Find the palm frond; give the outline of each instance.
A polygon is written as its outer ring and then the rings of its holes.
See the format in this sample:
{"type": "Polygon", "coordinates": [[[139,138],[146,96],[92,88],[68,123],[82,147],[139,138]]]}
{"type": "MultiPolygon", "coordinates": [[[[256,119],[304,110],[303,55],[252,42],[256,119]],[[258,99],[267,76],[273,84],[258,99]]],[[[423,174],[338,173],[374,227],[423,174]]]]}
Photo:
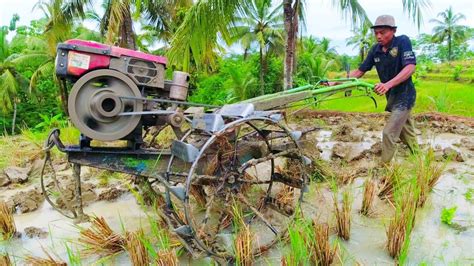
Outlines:
{"type": "Polygon", "coordinates": [[[431,7],[431,2],[428,0],[402,0],[402,3],[404,11],[408,13],[409,18],[416,24],[418,28],[420,28],[423,22],[423,16],[422,14],[423,10],[428,9],[431,7]]]}
{"type": "Polygon", "coordinates": [[[1,108],[3,112],[8,112],[12,110],[13,108],[13,101],[14,103],[16,97],[19,90],[19,84],[12,72],[8,69],[5,69],[3,73],[0,77],[0,98],[1,108]]]}
{"type": "Polygon", "coordinates": [[[42,64],[33,74],[30,80],[29,91],[31,93],[35,93],[36,86],[40,77],[44,75],[50,74],[51,75],[53,73],[54,69],[54,61],[50,60],[42,64]]]}
{"type": "Polygon", "coordinates": [[[26,54],[20,55],[17,57],[11,60],[12,63],[18,65],[31,64],[32,61],[38,61],[42,64],[47,61],[51,59],[52,58],[48,55],[44,53],[33,53],[29,54],[26,54]]]}
{"type": "Polygon", "coordinates": [[[225,43],[230,44],[231,36],[227,27],[231,23],[236,12],[242,12],[246,7],[249,1],[239,0],[210,0],[208,1],[199,1],[188,10],[183,22],[177,31],[171,42],[171,48],[168,52],[168,57],[171,63],[177,66],[183,70],[188,72],[190,64],[189,60],[192,58],[197,68],[203,68],[205,64],[209,64],[211,67],[215,65],[216,55],[216,50],[218,46],[218,38],[222,38],[225,43]]]}
{"type": "Polygon", "coordinates": [[[366,24],[369,19],[366,13],[366,12],[357,0],[332,0],[333,6],[338,8],[340,12],[342,12],[343,17],[346,19],[350,18],[353,26],[362,25],[366,24]]]}

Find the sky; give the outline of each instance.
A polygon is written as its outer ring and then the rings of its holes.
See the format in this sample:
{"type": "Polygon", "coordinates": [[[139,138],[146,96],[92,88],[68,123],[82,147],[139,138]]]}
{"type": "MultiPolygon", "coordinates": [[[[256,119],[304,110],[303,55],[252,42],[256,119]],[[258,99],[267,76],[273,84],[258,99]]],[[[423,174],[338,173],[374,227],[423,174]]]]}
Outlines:
{"type": "MultiPolygon", "coordinates": [[[[431,7],[424,12],[424,22],[419,30],[409,19],[407,15],[403,13],[402,0],[358,0],[367,13],[372,22],[378,15],[387,14],[394,16],[398,27],[397,34],[404,34],[414,39],[419,33],[431,33],[434,24],[429,22],[430,19],[436,18],[437,14],[452,6],[455,13],[462,13],[466,16],[466,20],[462,20],[460,24],[474,27],[474,0],[431,0],[431,7]]],[[[316,37],[326,37],[330,39],[332,44],[339,53],[345,53],[351,55],[356,55],[358,50],[346,46],[346,39],[352,35],[350,22],[344,20],[332,5],[332,0],[306,0],[306,7],[307,27],[305,35],[312,35],[316,37]]],[[[42,17],[42,10],[31,10],[38,0],[0,0],[0,25],[8,25],[13,14],[17,13],[20,17],[19,25],[28,25],[31,20],[42,17]]],[[[94,26],[87,24],[88,28],[94,26]]],[[[474,47],[474,45],[471,41],[471,47],[474,47]]]]}

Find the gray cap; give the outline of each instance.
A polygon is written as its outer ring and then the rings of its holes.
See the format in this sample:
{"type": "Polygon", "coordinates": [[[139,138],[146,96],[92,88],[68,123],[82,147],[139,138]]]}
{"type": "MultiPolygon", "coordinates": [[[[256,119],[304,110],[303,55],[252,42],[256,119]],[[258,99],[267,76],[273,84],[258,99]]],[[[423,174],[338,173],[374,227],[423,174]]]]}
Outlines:
{"type": "Polygon", "coordinates": [[[373,26],[371,27],[372,29],[378,27],[384,27],[397,28],[397,26],[395,24],[395,20],[393,16],[389,15],[382,15],[378,17],[377,18],[373,26]]]}

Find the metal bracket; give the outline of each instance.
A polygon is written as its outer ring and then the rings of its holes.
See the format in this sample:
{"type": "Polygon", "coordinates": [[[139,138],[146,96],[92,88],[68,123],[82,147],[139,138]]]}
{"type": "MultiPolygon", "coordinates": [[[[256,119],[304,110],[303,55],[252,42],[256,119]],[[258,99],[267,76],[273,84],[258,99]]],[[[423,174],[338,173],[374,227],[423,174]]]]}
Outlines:
{"type": "Polygon", "coordinates": [[[221,116],[238,117],[245,118],[249,116],[254,113],[255,108],[253,104],[232,104],[228,105],[224,105],[218,112],[221,116]]]}
{"type": "Polygon", "coordinates": [[[194,117],[192,121],[192,128],[194,129],[198,129],[213,133],[218,131],[224,128],[225,124],[223,119],[221,115],[217,114],[201,114],[194,116],[194,117]]]}
{"type": "Polygon", "coordinates": [[[191,144],[185,143],[181,141],[175,140],[174,140],[171,147],[171,154],[181,159],[186,162],[190,163],[195,161],[199,154],[199,149],[198,149],[194,146],[191,144]]]}

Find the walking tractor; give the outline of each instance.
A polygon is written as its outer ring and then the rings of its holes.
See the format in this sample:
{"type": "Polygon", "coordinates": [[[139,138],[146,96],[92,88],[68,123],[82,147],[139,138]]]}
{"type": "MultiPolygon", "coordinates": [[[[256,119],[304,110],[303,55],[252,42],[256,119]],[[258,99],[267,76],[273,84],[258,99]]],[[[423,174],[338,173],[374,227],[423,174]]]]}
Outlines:
{"type": "Polygon", "coordinates": [[[50,204],[64,215],[79,221],[87,219],[82,210],[80,170],[82,166],[104,169],[133,175],[142,191],[159,207],[162,217],[189,252],[219,257],[228,260],[234,258],[232,248],[227,244],[232,237],[233,206],[240,206],[244,221],[255,238],[252,251],[255,256],[267,250],[286,236],[288,225],[292,220],[307,188],[308,179],[304,167],[312,162],[300,150],[300,138],[307,132],[293,131],[284,124],[285,110],[295,110],[296,106],[313,105],[339,92],[347,96],[354,90],[361,91],[363,96],[372,97],[373,85],[353,79],[342,79],[325,81],[247,100],[239,103],[217,106],[187,102],[189,73],[174,71],[171,80],[165,80],[166,58],[126,49],[83,40],[70,40],[57,46],[56,73],[60,80],[73,84],[68,97],[68,113],[73,124],[82,133],[77,145],[65,146],[61,143],[59,130],[52,130],[47,141],[45,166],[52,166],[48,151],[55,146],[61,151],[66,153],[68,161],[72,163],[76,189],[73,198],[65,198],[60,182],[53,171],[43,171],[41,181],[43,193],[50,204]],[[169,148],[154,148],[157,136],[165,127],[171,127],[176,136],[169,148]],[[69,203],[60,209],[57,204],[58,200],[69,203]],[[331,81],[337,81],[339,85],[327,86],[331,81]],[[109,145],[113,141],[124,145],[109,145]]]}

